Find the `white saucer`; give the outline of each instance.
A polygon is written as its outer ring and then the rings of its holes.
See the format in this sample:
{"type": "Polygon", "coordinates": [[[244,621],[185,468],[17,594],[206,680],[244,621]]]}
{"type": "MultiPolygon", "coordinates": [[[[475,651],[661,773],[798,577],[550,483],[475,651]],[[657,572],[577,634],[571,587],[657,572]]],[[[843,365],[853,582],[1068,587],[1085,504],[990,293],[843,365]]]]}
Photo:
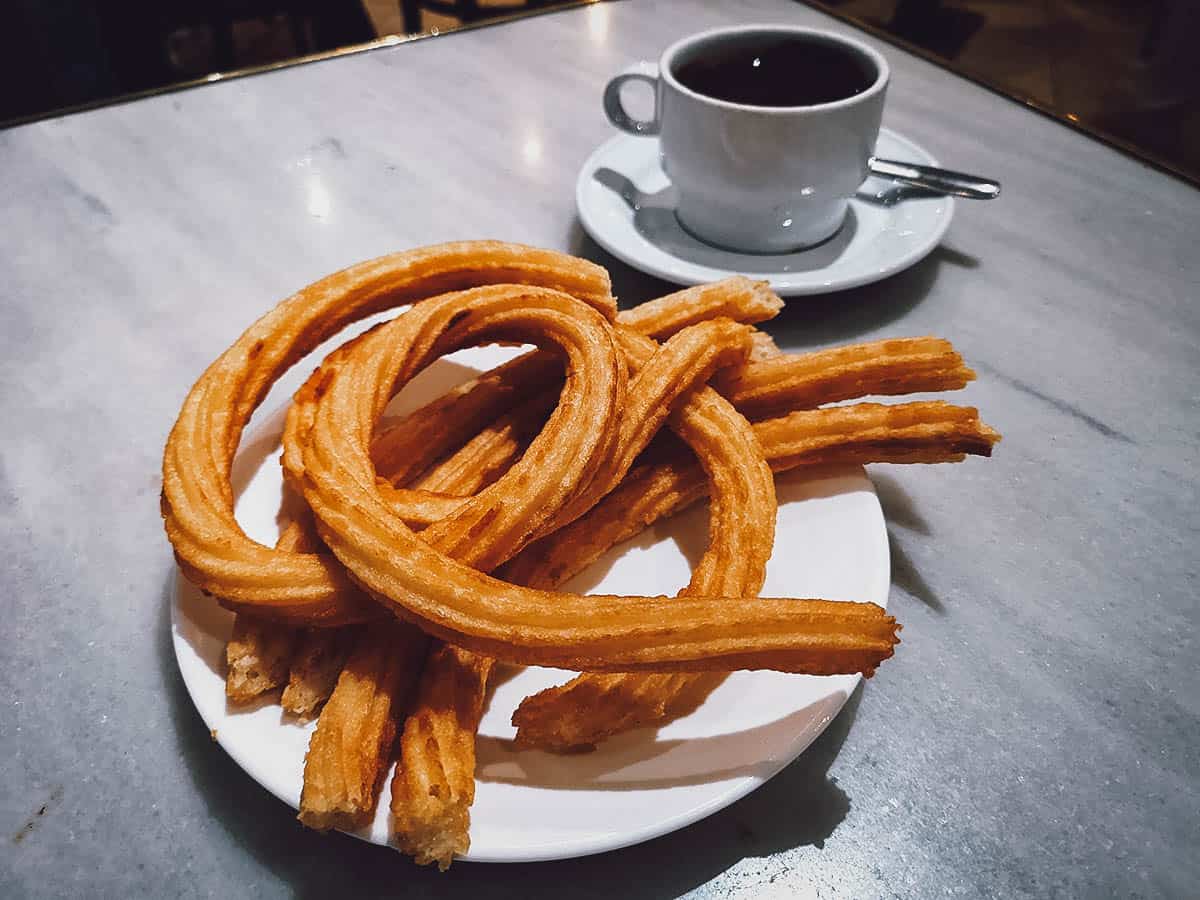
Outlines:
{"type": "MultiPolygon", "coordinates": [[[[681,284],[706,283],[736,273],[767,280],[778,294],[786,296],[826,293],[851,288],[885,278],[922,260],[939,242],[951,220],[954,208],[952,197],[914,195],[920,192],[871,177],[851,201],[847,220],[838,234],[822,245],[792,254],[760,255],[728,251],[701,242],[681,227],[674,214],[675,195],[660,163],[657,139],[620,134],[601,145],[583,165],[576,184],[576,202],[581,223],[594,240],[608,252],[641,271],[681,284]],[[889,205],[882,201],[903,198],[889,205]]],[[[937,160],[914,142],[883,128],[877,143],[877,156],[936,166],[937,160]]]]}

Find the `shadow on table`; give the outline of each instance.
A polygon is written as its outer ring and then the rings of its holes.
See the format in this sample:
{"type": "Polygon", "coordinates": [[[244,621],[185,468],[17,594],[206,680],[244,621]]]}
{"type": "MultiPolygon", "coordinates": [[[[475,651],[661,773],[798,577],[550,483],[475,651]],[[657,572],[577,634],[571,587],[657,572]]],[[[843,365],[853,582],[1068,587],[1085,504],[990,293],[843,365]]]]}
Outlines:
{"type": "Polygon", "coordinates": [[[685,829],[644,844],[598,856],[550,863],[499,865],[457,863],[447,873],[416,866],[396,854],[338,833],[320,835],[301,827],[291,809],[253,782],[213,740],[189,698],[175,661],[171,635],[170,610],[175,572],[166,574],[157,629],[157,652],[179,754],[214,821],[265,868],[264,877],[288,883],[295,897],[358,896],[470,896],[473,900],[561,893],[566,884],[572,897],[609,897],[619,894],[631,900],[678,896],[712,879],[747,856],[763,856],[805,845],[820,847],[846,816],[851,802],[828,773],[855,719],[861,688],[853,693],[838,716],[805,753],[762,788],[724,810],[685,829]]]}
{"type": "Polygon", "coordinates": [[[940,244],[927,257],[905,270],[875,283],[830,294],[792,298],[783,311],[768,327],[780,346],[791,349],[854,341],[897,322],[918,306],[931,292],[943,267],[976,268],[979,260],[940,244]]]}
{"type": "Polygon", "coordinates": [[[628,308],[649,300],[678,290],[679,286],[640,271],[621,261],[598,245],[585,231],[577,218],[571,221],[567,237],[567,251],[603,266],[610,274],[614,292],[622,308],[628,308]]]}
{"type": "Polygon", "coordinates": [[[902,529],[923,536],[929,536],[931,532],[930,525],[917,509],[913,501],[897,479],[878,467],[874,467],[870,474],[888,526],[892,584],[927,606],[932,612],[945,615],[945,605],[936,591],[923,576],[904,548],[904,541],[898,530],[902,529]]]}
{"type": "MultiPolygon", "coordinates": [[[[900,320],[923,301],[932,289],[943,266],[973,269],[980,264],[976,258],[940,244],[926,258],[907,269],[876,283],[834,293],[790,298],[782,313],[764,326],[783,348],[792,349],[854,341],[900,320]]],[[[610,254],[593,241],[575,219],[568,234],[568,247],[571,252],[604,266],[611,275],[614,290],[623,308],[678,290],[678,286],[638,271],[610,254]]]]}

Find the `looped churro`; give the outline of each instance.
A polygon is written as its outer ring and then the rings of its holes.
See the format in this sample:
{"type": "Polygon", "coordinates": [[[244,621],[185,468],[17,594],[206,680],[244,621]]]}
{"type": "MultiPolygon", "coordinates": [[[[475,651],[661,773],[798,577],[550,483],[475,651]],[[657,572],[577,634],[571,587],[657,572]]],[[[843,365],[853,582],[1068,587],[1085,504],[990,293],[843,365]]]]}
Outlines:
{"type": "Polygon", "coordinates": [[[243,428],[271,386],[284,371],[344,326],[383,310],[417,302],[447,291],[485,284],[510,283],[539,285],[562,290],[592,305],[611,318],[616,311],[607,273],[599,267],[567,255],[517,245],[486,241],[443,244],[367,261],[320,280],[285,300],[254,324],[206,370],[188,395],[166,445],[163,464],[162,514],[178,563],[188,579],[232,607],[297,622],[326,624],[363,619],[375,613],[329,554],[288,552],[267,547],[248,538],[235,520],[229,474],[243,428]]]}
{"type": "MultiPolygon", "coordinates": [[[[377,488],[369,448],[370,435],[393,390],[419,369],[431,347],[443,352],[461,345],[457,340],[422,333],[428,317],[420,307],[365,336],[324,387],[304,443],[303,491],[325,542],[357,580],[381,603],[445,641],[508,661],[602,671],[649,669],[718,670],[765,668],[822,674],[850,669],[869,671],[890,655],[896,641],[894,620],[873,604],[743,598],[584,597],[531,590],[502,583],[437,551],[408,527],[377,488]]],[[[513,501],[507,493],[514,486],[539,498],[563,492],[562,464],[580,464],[553,454],[547,435],[567,439],[550,424],[506,476],[463,505],[480,509],[477,532],[462,535],[468,541],[504,518],[513,501]],[[541,452],[532,465],[529,457],[536,445],[541,452]]],[[[552,299],[531,290],[500,295],[477,288],[449,301],[464,318],[461,325],[448,317],[443,327],[478,338],[533,340],[537,306],[552,299]]],[[[592,375],[573,357],[568,368],[567,384],[592,375]]],[[[613,424],[597,420],[596,427],[611,431],[613,424]]],[[[544,522],[557,507],[545,509],[544,522]]]]}

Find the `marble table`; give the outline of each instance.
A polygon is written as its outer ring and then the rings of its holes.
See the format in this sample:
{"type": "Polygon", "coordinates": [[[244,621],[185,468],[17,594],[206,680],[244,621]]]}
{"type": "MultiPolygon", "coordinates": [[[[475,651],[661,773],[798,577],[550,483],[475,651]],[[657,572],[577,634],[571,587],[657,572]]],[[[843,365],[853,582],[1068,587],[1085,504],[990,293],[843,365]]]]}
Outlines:
{"type": "Polygon", "coordinates": [[[1200,531],[1197,442],[1200,437],[1200,195],[1185,184],[891,46],[882,46],[895,75],[885,122],[959,168],[993,174],[1006,185],[999,202],[961,205],[943,245],[924,262],[883,284],[793,303],[770,330],[792,350],[881,336],[937,333],[953,340],[980,374],[963,396],[1006,436],[994,459],[948,467],[880,467],[872,472],[888,518],[894,573],[891,607],[905,624],[904,644],[810,750],[765,788],[697,825],[645,845],[590,859],[522,866],[457,865],[444,877],[347,837],[308,834],[213,744],[183,689],[170,649],[167,602],[174,569],[158,516],[160,448],[182,397],[200,369],[252,319],[294,288],[353,261],[411,245],[472,236],[498,236],[577,251],[609,264],[624,302],[667,289],[608,258],[581,233],[571,205],[575,170],[609,131],[598,100],[607,77],[687,31],[734,21],[769,20],[846,28],[800,5],[766,0],[651,0],[592,6],[193,89],[0,132],[0,583],[5,607],[0,652],[0,896],[272,896],[624,897],[1038,895],[1186,896],[1200,881],[1200,670],[1195,662],[1200,531]]]}

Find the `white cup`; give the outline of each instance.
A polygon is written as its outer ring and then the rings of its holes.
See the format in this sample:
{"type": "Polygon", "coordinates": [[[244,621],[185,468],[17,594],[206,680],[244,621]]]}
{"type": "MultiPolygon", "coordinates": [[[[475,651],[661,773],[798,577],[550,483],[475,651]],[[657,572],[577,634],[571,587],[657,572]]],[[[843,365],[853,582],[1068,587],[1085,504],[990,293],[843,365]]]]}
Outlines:
{"type": "Polygon", "coordinates": [[[878,134],[889,77],[887,62],[877,51],[854,39],[816,29],[769,25],[747,25],[712,30],[686,37],[665,50],[657,64],[643,62],[607,83],[603,107],[613,125],[634,135],[658,136],[663,167],[678,192],[677,218],[687,230],[708,243],[743,252],[784,253],[819,244],[836,234],[845,218],[849,199],[867,177],[878,134]],[[780,38],[797,38],[834,47],[856,59],[875,78],[862,92],[829,102],[802,106],[760,106],[731,102],[696,92],[678,81],[679,67],[713,52],[725,52],[780,38]],[[621,99],[622,86],[632,80],[647,82],[655,89],[654,118],[640,121],[627,113],[621,99]]]}

